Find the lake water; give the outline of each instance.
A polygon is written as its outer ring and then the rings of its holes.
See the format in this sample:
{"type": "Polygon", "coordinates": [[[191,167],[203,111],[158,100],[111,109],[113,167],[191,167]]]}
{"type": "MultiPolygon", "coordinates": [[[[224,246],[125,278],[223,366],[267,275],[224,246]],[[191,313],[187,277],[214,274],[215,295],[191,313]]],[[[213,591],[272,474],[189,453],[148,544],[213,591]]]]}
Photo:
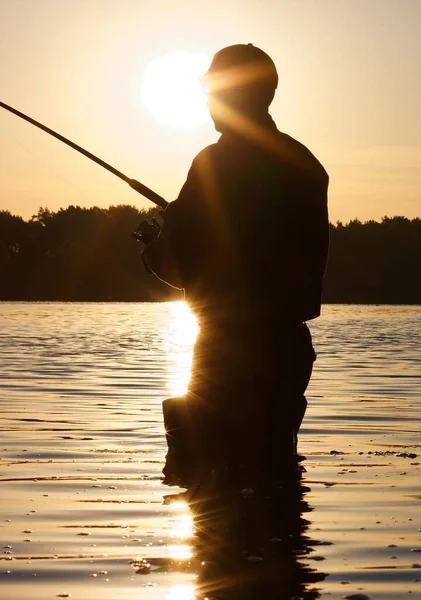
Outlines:
{"type": "MultiPolygon", "coordinates": [[[[166,450],[160,401],[183,391],[188,380],[195,325],[184,304],[134,304],[0,303],[0,483],[0,599],[5,600],[44,600],[61,597],[83,600],[193,600],[204,598],[239,598],[224,580],[216,591],[206,592],[201,582],[197,523],[176,489],[162,486],[161,471],[166,450]]],[[[421,438],[421,307],[349,306],[324,306],[322,317],[310,325],[318,357],[307,395],[309,406],[299,440],[299,452],[306,456],[302,478],[306,523],[301,529],[305,552],[296,553],[303,571],[314,574],[294,598],[345,598],[360,594],[380,600],[421,598],[421,438]]],[[[248,557],[245,549],[245,571],[253,569],[261,557],[248,557]]],[[[280,566],[279,593],[273,597],[284,599],[280,566]]]]}

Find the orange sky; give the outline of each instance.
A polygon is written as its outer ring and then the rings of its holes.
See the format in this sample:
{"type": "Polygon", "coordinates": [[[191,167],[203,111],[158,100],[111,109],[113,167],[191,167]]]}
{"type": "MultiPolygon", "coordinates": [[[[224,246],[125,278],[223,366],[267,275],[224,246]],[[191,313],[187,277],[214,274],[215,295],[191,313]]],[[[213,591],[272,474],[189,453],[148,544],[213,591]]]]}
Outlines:
{"type": "MultiPolygon", "coordinates": [[[[305,143],[319,158],[330,174],[330,220],[379,219],[384,215],[421,216],[421,78],[419,65],[421,54],[421,2],[417,0],[217,0],[208,3],[189,0],[166,1],[120,0],[0,0],[1,100],[45,123],[170,200],[175,199],[195,153],[219,137],[210,124],[194,130],[174,129],[160,124],[139,100],[143,71],[151,60],[176,49],[211,54],[226,45],[251,42],[269,52],[277,65],[281,83],[271,111],[279,128],[305,143]]],[[[0,208],[28,218],[42,205],[54,210],[72,204],[85,206],[127,203],[146,208],[148,202],[115,177],[32,126],[0,109],[0,208]]]]}

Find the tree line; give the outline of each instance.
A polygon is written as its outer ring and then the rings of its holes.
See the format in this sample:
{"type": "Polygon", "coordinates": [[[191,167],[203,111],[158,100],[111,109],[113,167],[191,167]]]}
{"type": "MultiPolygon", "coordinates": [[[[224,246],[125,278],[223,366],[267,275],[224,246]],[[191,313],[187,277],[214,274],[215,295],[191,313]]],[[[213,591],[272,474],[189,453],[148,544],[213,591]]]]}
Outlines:
{"type": "MultiPolygon", "coordinates": [[[[164,301],[181,298],[180,294],[156,279],[146,274],[140,261],[141,244],[137,243],[130,234],[142,220],[156,215],[158,209],[140,210],[129,205],[110,206],[107,210],[73,206],[53,212],[43,207],[28,221],[7,211],[0,211],[0,301],[164,301]]],[[[324,303],[364,303],[421,304],[421,219],[408,219],[404,217],[384,217],[381,222],[353,220],[346,224],[330,224],[330,249],[324,289],[324,303]]]]}

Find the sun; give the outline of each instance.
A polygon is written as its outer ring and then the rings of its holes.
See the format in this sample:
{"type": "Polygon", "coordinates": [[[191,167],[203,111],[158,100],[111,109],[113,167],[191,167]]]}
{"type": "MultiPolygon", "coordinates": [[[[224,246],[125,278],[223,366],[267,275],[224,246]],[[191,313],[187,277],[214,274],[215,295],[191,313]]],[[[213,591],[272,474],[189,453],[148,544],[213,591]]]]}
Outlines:
{"type": "Polygon", "coordinates": [[[200,78],[208,69],[210,62],[210,58],[204,54],[182,51],[173,51],[149,63],[145,70],[141,90],[141,99],[143,103],[152,113],[159,122],[165,125],[178,128],[194,129],[206,124],[210,119],[207,107],[207,99],[201,88],[200,78]]]}

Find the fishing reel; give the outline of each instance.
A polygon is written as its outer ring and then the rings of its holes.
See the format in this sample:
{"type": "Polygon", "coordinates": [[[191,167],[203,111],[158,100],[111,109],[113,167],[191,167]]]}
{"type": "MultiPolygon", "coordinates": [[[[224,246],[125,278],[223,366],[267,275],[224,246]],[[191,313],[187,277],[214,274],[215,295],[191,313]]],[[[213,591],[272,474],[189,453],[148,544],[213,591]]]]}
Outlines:
{"type": "Polygon", "coordinates": [[[132,236],[138,241],[143,243],[146,245],[157,238],[161,230],[161,226],[155,217],[141,222],[136,230],[132,232],[132,236]]]}

